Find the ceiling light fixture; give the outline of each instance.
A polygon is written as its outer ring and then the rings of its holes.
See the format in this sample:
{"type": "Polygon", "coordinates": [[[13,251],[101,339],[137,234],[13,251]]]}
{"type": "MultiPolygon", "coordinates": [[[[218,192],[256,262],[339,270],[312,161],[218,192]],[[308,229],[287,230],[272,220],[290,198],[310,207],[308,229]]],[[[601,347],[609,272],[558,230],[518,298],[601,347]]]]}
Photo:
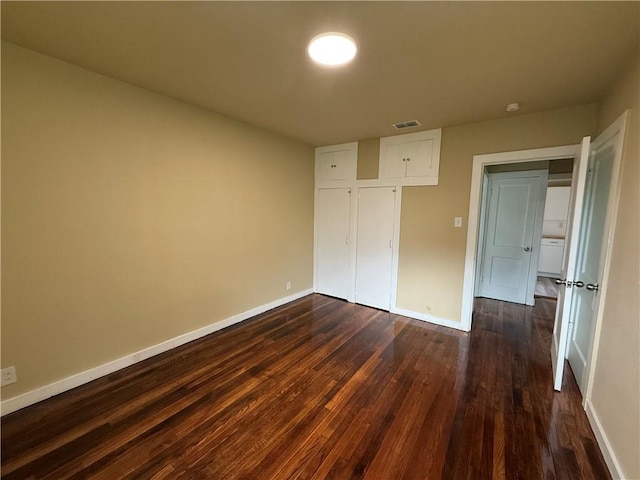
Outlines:
{"type": "Polygon", "coordinates": [[[519,110],[520,108],[520,104],[516,102],[506,105],[505,111],[508,112],[515,112],[519,110]]]}
{"type": "Polygon", "coordinates": [[[339,66],[351,62],[356,55],[357,51],[357,47],[354,40],[347,35],[335,32],[329,32],[315,36],[310,42],[307,51],[310,57],[317,63],[327,66],[339,66]]]}

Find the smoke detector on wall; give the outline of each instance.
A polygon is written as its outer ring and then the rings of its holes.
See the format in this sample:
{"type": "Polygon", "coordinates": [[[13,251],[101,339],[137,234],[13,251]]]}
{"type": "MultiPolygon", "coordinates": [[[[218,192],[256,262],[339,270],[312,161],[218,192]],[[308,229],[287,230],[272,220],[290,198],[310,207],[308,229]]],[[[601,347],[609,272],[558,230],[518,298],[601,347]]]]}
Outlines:
{"type": "Polygon", "coordinates": [[[416,120],[413,120],[409,121],[401,122],[393,124],[393,127],[398,130],[399,130],[412,127],[420,126],[422,124],[418,121],[416,120]]]}

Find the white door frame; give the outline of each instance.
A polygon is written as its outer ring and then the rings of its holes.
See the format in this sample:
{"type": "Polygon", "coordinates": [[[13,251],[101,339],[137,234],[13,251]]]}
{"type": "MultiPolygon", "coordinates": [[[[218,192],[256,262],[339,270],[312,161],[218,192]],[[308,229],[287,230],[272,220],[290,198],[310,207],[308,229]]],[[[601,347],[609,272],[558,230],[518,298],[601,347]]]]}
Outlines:
{"type": "Polygon", "coordinates": [[[475,286],[475,278],[479,249],[478,240],[480,221],[480,210],[482,203],[482,194],[483,174],[487,166],[494,165],[575,158],[578,145],[562,146],[488,154],[474,155],[473,161],[467,236],[464,273],[461,316],[462,330],[471,331],[475,286]]]}

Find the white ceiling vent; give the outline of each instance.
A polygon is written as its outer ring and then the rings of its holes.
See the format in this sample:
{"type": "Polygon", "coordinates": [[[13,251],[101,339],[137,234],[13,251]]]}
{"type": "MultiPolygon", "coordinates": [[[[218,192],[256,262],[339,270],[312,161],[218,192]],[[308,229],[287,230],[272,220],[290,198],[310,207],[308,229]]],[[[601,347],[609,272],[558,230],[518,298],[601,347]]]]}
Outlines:
{"type": "Polygon", "coordinates": [[[418,121],[416,120],[413,120],[409,121],[401,122],[393,124],[393,127],[399,130],[412,127],[420,126],[422,124],[418,121]]]}

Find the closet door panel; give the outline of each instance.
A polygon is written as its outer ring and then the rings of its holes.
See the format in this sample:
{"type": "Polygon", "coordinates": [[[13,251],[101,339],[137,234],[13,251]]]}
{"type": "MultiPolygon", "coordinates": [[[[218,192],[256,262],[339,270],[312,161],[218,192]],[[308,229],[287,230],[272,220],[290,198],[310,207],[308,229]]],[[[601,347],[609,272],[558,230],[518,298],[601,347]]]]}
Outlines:
{"type": "Polygon", "coordinates": [[[349,250],[350,208],[351,196],[349,188],[338,188],[334,189],[319,189],[317,194],[316,245],[316,291],[325,294],[345,299],[349,297],[351,281],[349,265],[349,250]]]}
{"type": "Polygon", "coordinates": [[[392,253],[394,226],[394,215],[396,196],[395,187],[381,187],[379,188],[360,188],[358,194],[357,249],[356,260],[356,291],[355,298],[358,303],[386,310],[390,310],[391,294],[392,262],[392,253]]]}

